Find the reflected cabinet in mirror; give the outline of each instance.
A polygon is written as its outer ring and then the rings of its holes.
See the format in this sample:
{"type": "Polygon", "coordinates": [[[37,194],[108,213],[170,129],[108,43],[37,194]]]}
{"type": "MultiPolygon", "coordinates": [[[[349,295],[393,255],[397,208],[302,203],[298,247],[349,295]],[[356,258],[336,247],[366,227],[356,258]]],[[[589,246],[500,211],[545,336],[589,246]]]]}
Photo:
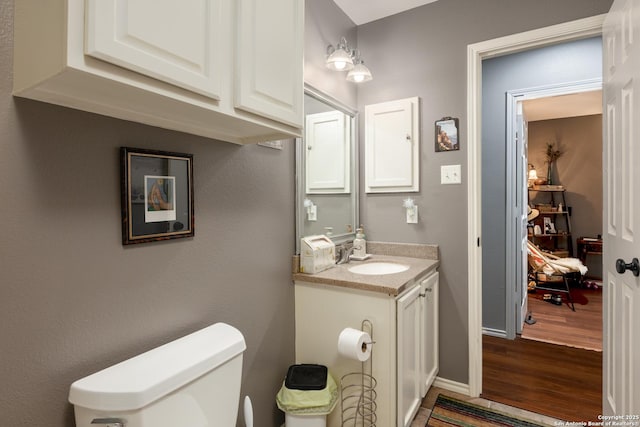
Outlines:
{"type": "Polygon", "coordinates": [[[305,126],[304,137],[296,141],[297,208],[296,213],[297,223],[296,232],[298,253],[301,237],[324,234],[337,243],[353,239],[358,217],[357,194],[357,172],[356,111],[312,87],[305,84],[304,110],[305,114],[305,126]]]}

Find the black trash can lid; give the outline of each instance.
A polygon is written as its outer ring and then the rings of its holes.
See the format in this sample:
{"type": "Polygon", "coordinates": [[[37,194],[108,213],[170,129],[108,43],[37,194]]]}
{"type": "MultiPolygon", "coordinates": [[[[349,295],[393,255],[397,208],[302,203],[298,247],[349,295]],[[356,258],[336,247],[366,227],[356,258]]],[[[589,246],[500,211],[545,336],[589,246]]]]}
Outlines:
{"type": "Polygon", "coordinates": [[[304,390],[321,390],[326,388],[328,371],[326,366],[314,364],[300,364],[296,365],[292,365],[289,367],[285,381],[285,387],[289,389],[304,390]]]}

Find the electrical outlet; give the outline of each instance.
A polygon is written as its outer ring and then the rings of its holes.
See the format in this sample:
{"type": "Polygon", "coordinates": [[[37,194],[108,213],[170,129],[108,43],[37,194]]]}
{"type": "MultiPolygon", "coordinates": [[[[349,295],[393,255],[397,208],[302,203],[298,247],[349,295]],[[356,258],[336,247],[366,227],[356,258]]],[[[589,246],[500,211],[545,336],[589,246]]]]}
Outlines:
{"type": "Polygon", "coordinates": [[[406,209],[406,223],[418,224],[418,206],[413,206],[415,207],[406,209]]]}
{"type": "Polygon", "coordinates": [[[461,184],[461,165],[441,165],[441,184],[461,184]]]}
{"type": "Polygon", "coordinates": [[[318,206],[314,205],[309,208],[308,209],[308,214],[307,212],[308,219],[307,217],[308,221],[317,221],[317,207],[318,206]]]}

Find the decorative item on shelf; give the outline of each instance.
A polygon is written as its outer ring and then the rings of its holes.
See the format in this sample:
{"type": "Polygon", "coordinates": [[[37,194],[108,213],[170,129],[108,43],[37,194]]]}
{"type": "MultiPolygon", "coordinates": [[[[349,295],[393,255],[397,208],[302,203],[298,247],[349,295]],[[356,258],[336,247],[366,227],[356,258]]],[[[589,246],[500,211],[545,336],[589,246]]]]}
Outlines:
{"type": "Polygon", "coordinates": [[[556,142],[551,142],[547,144],[545,153],[546,155],[546,162],[548,166],[547,173],[547,185],[553,185],[552,168],[553,163],[564,153],[558,148],[556,148],[556,142]]]}
{"type": "Polygon", "coordinates": [[[349,71],[346,80],[357,83],[366,82],[372,80],[372,75],[369,69],[365,66],[359,51],[360,50],[350,47],[345,37],[341,37],[340,41],[335,47],[332,45],[327,46],[327,54],[326,65],[330,70],[337,71],[349,71]]]}

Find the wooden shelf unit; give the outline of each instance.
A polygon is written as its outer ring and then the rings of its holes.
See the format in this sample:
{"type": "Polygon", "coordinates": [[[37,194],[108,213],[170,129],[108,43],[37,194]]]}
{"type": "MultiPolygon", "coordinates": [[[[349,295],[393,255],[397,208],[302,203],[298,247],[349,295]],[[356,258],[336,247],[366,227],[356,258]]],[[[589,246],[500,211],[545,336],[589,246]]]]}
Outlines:
{"type": "Polygon", "coordinates": [[[536,207],[539,211],[538,217],[531,221],[534,225],[539,225],[544,232],[540,234],[530,233],[529,237],[533,243],[539,246],[543,249],[559,256],[563,252],[567,252],[567,256],[573,257],[573,247],[571,233],[571,224],[570,219],[571,213],[571,209],[567,207],[564,188],[558,188],[554,189],[529,187],[529,200],[532,200],[531,193],[543,193],[548,194],[548,201],[550,201],[550,210],[542,210],[536,207]],[[552,234],[545,231],[545,218],[552,218],[552,222],[557,232],[552,234]],[[562,206],[561,210],[557,209],[562,206]]]}

